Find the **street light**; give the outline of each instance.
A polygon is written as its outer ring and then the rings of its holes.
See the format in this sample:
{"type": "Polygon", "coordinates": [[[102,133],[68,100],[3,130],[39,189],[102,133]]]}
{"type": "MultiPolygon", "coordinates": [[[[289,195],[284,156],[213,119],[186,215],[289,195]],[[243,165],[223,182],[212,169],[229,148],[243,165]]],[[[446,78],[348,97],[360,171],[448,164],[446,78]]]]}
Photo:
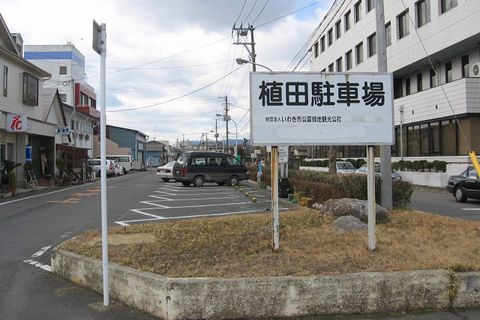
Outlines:
{"type": "Polygon", "coordinates": [[[255,66],[259,66],[264,68],[270,71],[271,72],[273,72],[273,70],[266,66],[255,62],[254,64],[252,61],[251,61],[241,58],[237,58],[235,59],[238,65],[246,64],[251,64],[255,66]]]}

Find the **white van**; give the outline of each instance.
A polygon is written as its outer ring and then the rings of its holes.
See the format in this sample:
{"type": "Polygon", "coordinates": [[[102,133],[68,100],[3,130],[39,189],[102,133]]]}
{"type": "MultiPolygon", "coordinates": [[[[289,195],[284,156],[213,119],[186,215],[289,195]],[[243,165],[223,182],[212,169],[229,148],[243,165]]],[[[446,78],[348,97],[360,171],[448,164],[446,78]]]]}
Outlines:
{"type": "MultiPolygon", "coordinates": [[[[125,174],[129,172],[133,167],[133,164],[131,155],[108,155],[107,154],[106,159],[113,160],[115,160],[119,165],[122,169],[122,173],[125,174]]],[[[97,157],[98,160],[101,157],[97,157]]]]}

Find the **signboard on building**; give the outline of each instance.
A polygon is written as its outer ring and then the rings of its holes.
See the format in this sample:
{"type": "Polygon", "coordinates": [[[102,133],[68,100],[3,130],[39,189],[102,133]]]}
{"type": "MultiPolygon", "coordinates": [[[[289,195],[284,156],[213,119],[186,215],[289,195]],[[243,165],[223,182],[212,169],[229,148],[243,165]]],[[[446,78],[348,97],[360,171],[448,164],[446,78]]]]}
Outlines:
{"type": "Polygon", "coordinates": [[[70,128],[68,127],[57,127],[56,130],[56,134],[61,135],[69,135],[70,133],[70,128]]]}
{"type": "Polygon", "coordinates": [[[392,145],[394,141],[393,104],[393,78],[391,73],[327,73],[279,72],[256,72],[250,74],[250,88],[251,140],[253,145],[259,146],[304,145],[392,145]]]}
{"type": "Polygon", "coordinates": [[[15,114],[7,113],[7,122],[6,126],[7,132],[27,132],[28,129],[27,116],[23,114],[15,114]]]}

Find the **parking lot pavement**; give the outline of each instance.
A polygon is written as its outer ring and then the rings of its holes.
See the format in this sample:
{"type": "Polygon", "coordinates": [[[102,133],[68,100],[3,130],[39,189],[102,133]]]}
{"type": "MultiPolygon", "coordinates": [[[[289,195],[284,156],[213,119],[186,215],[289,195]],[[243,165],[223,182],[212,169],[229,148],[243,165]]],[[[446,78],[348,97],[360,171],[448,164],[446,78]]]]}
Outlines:
{"type": "MultiPolygon", "coordinates": [[[[219,186],[215,184],[206,184],[202,187],[185,187],[178,183],[169,183],[161,182],[158,187],[145,196],[135,207],[130,209],[124,220],[114,222],[123,226],[139,223],[145,223],[204,217],[224,216],[231,215],[257,213],[269,211],[271,206],[270,197],[270,190],[262,189],[257,190],[254,185],[244,182],[237,188],[229,186],[219,186]],[[252,198],[256,199],[255,203],[252,198]]],[[[280,200],[279,205],[279,211],[288,210],[296,206],[280,200]]]]}

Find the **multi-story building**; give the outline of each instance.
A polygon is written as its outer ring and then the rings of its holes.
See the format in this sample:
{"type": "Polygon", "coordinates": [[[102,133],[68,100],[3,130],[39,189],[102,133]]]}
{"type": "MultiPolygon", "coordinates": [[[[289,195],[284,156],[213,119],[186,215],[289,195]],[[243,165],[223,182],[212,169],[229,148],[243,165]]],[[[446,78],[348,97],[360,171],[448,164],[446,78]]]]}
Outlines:
{"type": "Polygon", "coordinates": [[[61,99],[64,104],[68,123],[70,127],[72,141],[71,146],[88,150],[88,156],[93,158],[93,143],[92,134],[94,129],[98,125],[100,114],[96,108],[96,96],[94,88],[89,85],[86,81],[85,64],[85,56],[71,44],[63,45],[26,45],[24,55],[27,60],[47,71],[53,76],[44,82],[44,87],[58,89],[61,99]]]}
{"type": "MultiPolygon", "coordinates": [[[[394,74],[394,100],[395,144],[392,148],[392,155],[399,157],[435,157],[466,156],[470,149],[480,152],[480,44],[480,1],[456,0],[384,0],[388,71],[394,74]]],[[[377,72],[375,0],[337,0],[312,35],[310,46],[312,53],[310,65],[312,71],[333,72],[377,72]]],[[[364,147],[338,147],[339,157],[353,157],[364,156],[364,147]]],[[[311,149],[311,157],[327,157],[328,146],[311,149]]]]}

